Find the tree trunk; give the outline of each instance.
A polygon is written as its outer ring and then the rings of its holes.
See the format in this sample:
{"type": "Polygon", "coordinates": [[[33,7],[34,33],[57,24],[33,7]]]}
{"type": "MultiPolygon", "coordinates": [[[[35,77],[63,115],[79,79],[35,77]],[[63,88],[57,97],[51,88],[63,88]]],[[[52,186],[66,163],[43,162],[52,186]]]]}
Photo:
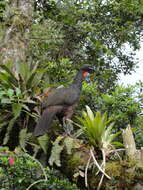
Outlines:
{"type": "Polygon", "coordinates": [[[26,52],[28,45],[28,37],[30,30],[32,18],[33,8],[33,0],[10,0],[10,1],[6,9],[6,18],[5,35],[3,40],[1,44],[0,60],[1,64],[9,63],[16,63],[17,61],[23,63],[27,62],[26,61],[26,52]]]}

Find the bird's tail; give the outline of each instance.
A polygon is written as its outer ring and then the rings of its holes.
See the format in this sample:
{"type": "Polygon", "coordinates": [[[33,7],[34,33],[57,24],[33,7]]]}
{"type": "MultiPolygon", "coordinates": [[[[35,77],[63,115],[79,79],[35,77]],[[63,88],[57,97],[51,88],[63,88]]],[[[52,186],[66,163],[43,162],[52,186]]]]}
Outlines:
{"type": "Polygon", "coordinates": [[[37,136],[41,136],[45,134],[43,133],[46,133],[52,122],[55,115],[62,110],[62,106],[53,106],[46,108],[43,112],[43,113],[36,126],[34,131],[34,135],[37,136]]]}

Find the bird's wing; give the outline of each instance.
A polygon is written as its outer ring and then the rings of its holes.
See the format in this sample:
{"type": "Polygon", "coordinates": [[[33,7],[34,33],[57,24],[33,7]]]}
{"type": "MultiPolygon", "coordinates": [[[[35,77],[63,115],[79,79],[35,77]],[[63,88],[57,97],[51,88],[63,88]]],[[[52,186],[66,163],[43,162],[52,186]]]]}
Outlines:
{"type": "Polygon", "coordinates": [[[61,89],[56,89],[54,92],[49,94],[44,100],[42,104],[42,107],[45,108],[49,106],[58,105],[64,104],[63,103],[63,102],[65,94],[66,88],[59,88],[61,89]]]}
{"type": "Polygon", "coordinates": [[[52,93],[50,94],[49,95],[43,102],[42,105],[43,108],[47,108],[48,106],[61,105],[71,105],[75,103],[78,98],[77,96],[79,96],[75,90],[70,88],[62,88],[58,89],[52,93]]]}

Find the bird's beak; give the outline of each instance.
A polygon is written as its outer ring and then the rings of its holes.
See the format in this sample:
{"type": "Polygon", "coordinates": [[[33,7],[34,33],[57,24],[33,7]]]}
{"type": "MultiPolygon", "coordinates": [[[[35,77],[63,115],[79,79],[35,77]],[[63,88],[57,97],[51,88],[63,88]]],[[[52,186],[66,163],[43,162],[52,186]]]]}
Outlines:
{"type": "Polygon", "coordinates": [[[91,80],[91,76],[93,76],[94,71],[95,73],[95,68],[96,67],[93,66],[89,67],[89,70],[85,78],[86,83],[87,82],[90,82],[91,80]]]}

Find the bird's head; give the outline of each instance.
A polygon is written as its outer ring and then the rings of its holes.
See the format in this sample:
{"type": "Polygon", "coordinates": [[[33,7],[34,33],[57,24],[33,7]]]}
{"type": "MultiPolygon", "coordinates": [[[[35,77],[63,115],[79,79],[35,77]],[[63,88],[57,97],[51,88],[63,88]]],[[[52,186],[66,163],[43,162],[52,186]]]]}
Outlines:
{"type": "Polygon", "coordinates": [[[95,68],[91,65],[88,64],[83,66],[80,68],[80,70],[82,73],[83,78],[85,78],[85,79],[89,77],[90,73],[93,73],[95,70],[95,68]]]}

